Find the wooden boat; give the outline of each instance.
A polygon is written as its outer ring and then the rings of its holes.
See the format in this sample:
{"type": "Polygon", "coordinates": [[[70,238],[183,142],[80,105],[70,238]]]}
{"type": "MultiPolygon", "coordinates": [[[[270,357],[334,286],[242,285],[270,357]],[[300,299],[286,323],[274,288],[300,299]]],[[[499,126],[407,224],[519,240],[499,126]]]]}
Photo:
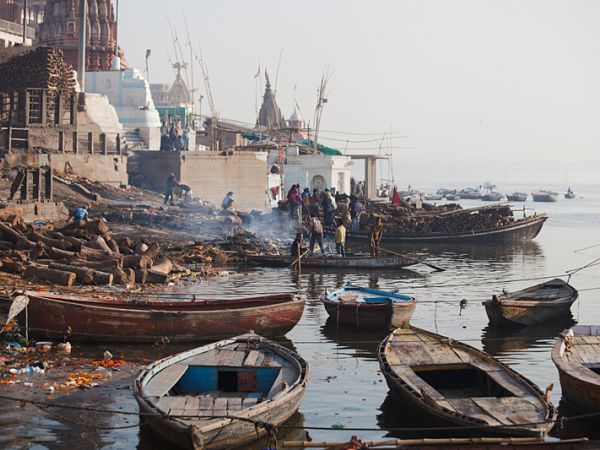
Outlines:
{"type": "Polygon", "coordinates": [[[562,391],[562,397],[570,405],[585,412],[600,412],[600,326],[588,325],[578,325],[563,332],[557,340],[551,352],[552,359],[558,370],[562,391]]]}
{"type": "MultiPolygon", "coordinates": [[[[325,257],[301,257],[301,267],[322,268],[361,269],[397,269],[419,264],[419,260],[402,256],[377,257],[350,255],[344,258],[335,256],[325,257]]],[[[284,267],[291,267],[299,258],[285,255],[246,255],[247,260],[259,266],[284,267]]]]}
{"type": "Polygon", "coordinates": [[[360,287],[350,284],[320,297],[331,319],[337,324],[359,328],[374,328],[378,329],[399,327],[409,322],[414,312],[417,302],[415,298],[397,293],[360,287]]]}
{"type": "Polygon", "coordinates": [[[517,202],[523,202],[527,201],[528,194],[524,192],[513,192],[515,193],[505,195],[507,196],[508,201],[517,202]]]}
{"type": "Polygon", "coordinates": [[[540,191],[532,192],[531,194],[534,202],[555,202],[558,200],[559,194],[555,192],[542,190],[540,191]]]}
{"type": "Polygon", "coordinates": [[[244,445],[267,433],[262,423],[274,426],[281,425],[297,411],[309,378],[308,363],[295,353],[256,334],[251,333],[194,349],[157,361],[143,370],[134,382],[134,394],[147,425],[169,442],[183,448],[198,450],[205,449],[229,449],[244,445]]]}
{"type": "Polygon", "coordinates": [[[568,316],[572,303],[578,298],[578,291],[563,280],[557,278],[513,293],[508,293],[498,296],[494,295],[491,300],[482,301],[489,319],[492,325],[499,325],[504,324],[516,326],[527,326],[546,322],[568,316]]]}
{"type": "Polygon", "coordinates": [[[462,433],[474,436],[491,435],[526,436],[542,437],[553,427],[556,412],[549,400],[549,391],[545,395],[531,382],[490,356],[470,346],[427,331],[412,327],[408,329],[397,329],[381,343],[378,352],[380,366],[394,399],[412,412],[428,419],[425,423],[430,427],[432,422],[444,426],[456,427],[462,433]]]}
{"type": "MultiPolygon", "coordinates": [[[[500,242],[505,243],[512,243],[525,241],[534,239],[539,233],[548,217],[546,214],[538,214],[538,215],[527,217],[502,226],[485,229],[451,233],[438,232],[418,234],[398,233],[383,232],[382,243],[432,243],[436,242],[443,243],[496,243],[500,242]]],[[[368,241],[369,237],[369,233],[365,232],[354,232],[347,230],[347,240],[357,240],[368,241]]],[[[327,229],[326,233],[333,233],[333,230],[327,229]]]]}
{"type": "Polygon", "coordinates": [[[483,201],[491,201],[496,202],[501,201],[504,197],[504,195],[500,193],[491,191],[481,195],[480,199],[483,201]]]}
{"type": "MultiPolygon", "coordinates": [[[[75,297],[28,292],[29,299],[28,316],[30,334],[41,338],[62,339],[70,329],[69,339],[73,341],[97,341],[140,343],[153,343],[162,338],[168,338],[170,342],[196,342],[223,339],[253,330],[271,336],[284,335],[296,325],[303,313],[305,300],[293,294],[278,294],[230,300],[220,299],[203,300],[153,301],[137,302],[132,300],[80,299],[75,297]]],[[[19,318],[21,325],[25,325],[23,312],[19,318]]]]}

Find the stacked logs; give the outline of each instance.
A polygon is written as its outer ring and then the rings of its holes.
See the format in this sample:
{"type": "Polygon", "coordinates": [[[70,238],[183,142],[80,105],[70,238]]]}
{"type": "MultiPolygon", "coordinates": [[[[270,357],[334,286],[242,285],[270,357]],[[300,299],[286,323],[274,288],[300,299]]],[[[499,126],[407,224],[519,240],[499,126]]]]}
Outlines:
{"type": "Polygon", "coordinates": [[[496,228],[515,222],[510,206],[506,205],[483,208],[477,211],[468,210],[452,209],[445,211],[430,211],[418,213],[408,208],[381,205],[369,206],[360,218],[361,229],[369,231],[373,226],[378,218],[382,218],[385,231],[389,233],[402,234],[456,233],[461,232],[467,232],[496,228]]]}
{"type": "Polygon", "coordinates": [[[75,88],[75,81],[72,74],[72,67],[64,62],[62,50],[57,48],[43,47],[39,47],[29,52],[16,55],[0,65],[0,91],[8,92],[34,88],[57,90],[68,92],[73,92],[75,88]]]}
{"type": "Polygon", "coordinates": [[[90,285],[110,285],[114,284],[127,285],[168,282],[172,272],[185,270],[173,263],[161,254],[159,243],[135,242],[127,237],[118,241],[112,238],[108,225],[103,221],[91,221],[81,227],[77,224],[71,224],[59,230],[36,229],[14,221],[12,222],[0,222],[0,271],[19,275],[25,280],[42,282],[71,287],[75,284],[90,285]]]}

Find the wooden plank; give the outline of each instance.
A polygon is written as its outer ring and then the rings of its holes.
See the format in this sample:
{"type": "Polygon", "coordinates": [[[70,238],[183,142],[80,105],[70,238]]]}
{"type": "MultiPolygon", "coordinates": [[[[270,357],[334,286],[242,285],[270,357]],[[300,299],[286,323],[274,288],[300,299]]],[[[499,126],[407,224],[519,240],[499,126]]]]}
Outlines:
{"type": "Polygon", "coordinates": [[[273,360],[274,355],[271,353],[268,354],[267,353],[262,363],[262,367],[270,367],[273,360]]]}
{"type": "Polygon", "coordinates": [[[465,398],[463,399],[448,399],[449,403],[454,407],[457,412],[463,415],[474,418],[480,419],[484,421],[489,425],[493,426],[504,425],[500,422],[484,410],[483,410],[470,398],[465,398]]]}
{"type": "Polygon", "coordinates": [[[186,411],[191,410],[197,411],[199,408],[200,402],[200,398],[196,396],[186,396],[185,409],[186,411]]]}
{"type": "Polygon", "coordinates": [[[168,392],[177,382],[189,367],[185,364],[177,363],[179,364],[174,364],[167,367],[151,378],[144,388],[144,393],[148,396],[154,396],[161,397],[168,393],[168,392]]]}
{"type": "Polygon", "coordinates": [[[235,351],[227,350],[223,350],[222,352],[223,356],[220,358],[218,366],[232,366],[232,365],[234,358],[235,351]]]}
{"type": "Polygon", "coordinates": [[[213,349],[191,357],[184,360],[181,362],[190,365],[195,365],[199,366],[206,365],[214,365],[218,360],[217,358],[221,351],[213,349]]]}
{"type": "Polygon", "coordinates": [[[258,350],[251,350],[248,354],[244,361],[243,365],[246,366],[255,366],[257,360],[260,353],[258,350]]]}
{"type": "Polygon", "coordinates": [[[253,406],[257,404],[258,403],[258,399],[256,398],[244,398],[242,402],[243,408],[245,409],[253,406]]]}
{"type": "Polygon", "coordinates": [[[225,397],[217,397],[219,398],[215,398],[213,409],[216,410],[226,410],[227,408],[228,399],[225,397]]]}
{"type": "Polygon", "coordinates": [[[246,352],[240,351],[234,351],[233,354],[234,354],[231,365],[235,367],[237,367],[242,366],[244,358],[245,358],[246,354],[246,352]]]}
{"type": "Polygon", "coordinates": [[[240,411],[242,408],[242,398],[240,397],[235,397],[233,398],[229,398],[228,400],[227,407],[228,411],[240,411]]]}
{"type": "Polygon", "coordinates": [[[392,346],[388,353],[394,353],[398,358],[401,364],[406,364],[412,366],[431,365],[436,363],[427,352],[423,344],[405,343],[403,345],[395,346],[397,345],[392,346]]]}
{"type": "Polygon", "coordinates": [[[545,418],[545,410],[540,411],[541,404],[535,400],[532,396],[519,398],[513,397],[493,398],[472,398],[473,402],[478,405],[481,409],[486,411],[498,421],[503,424],[509,425],[513,424],[517,425],[521,424],[542,422],[545,418]]]}
{"type": "Polygon", "coordinates": [[[214,399],[215,398],[211,397],[206,396],[208,397],[200,397],[199,400],[199,407],[198,405],[199,410],[210,410],[212,411],[214,404],[214,399]]]}

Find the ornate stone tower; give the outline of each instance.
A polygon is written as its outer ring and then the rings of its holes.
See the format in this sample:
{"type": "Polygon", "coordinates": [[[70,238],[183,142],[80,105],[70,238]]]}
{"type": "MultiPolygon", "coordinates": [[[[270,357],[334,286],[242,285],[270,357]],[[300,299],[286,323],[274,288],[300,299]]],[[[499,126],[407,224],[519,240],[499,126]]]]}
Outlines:
{"type": "Polygon", "coordinates": [[[271,88],[270,80],[268,74],[265,70],[266,82],[266,88],[256,125],[256,126],[267,130],[278,130],[286,127],[286,124],[282,114],[281,110],[277,104],[274,93],[271,88]]]}
{"type": "MultiPolygon", "coordinates": [[[[116,47],[117,43],[116,36],[117,31],[114,8],[111,0],[87,0],[88,4],[87,37],[88,41],[86,66],[88,71],[111,71],[113,58],[116,54],[116,47]]],[[[44,20],[39,29],[39,44],[57,47],[63,49],[65,61],[76,68],[77,64],[79,21],[79,0],[48,0],[46,5],[44,20]]]]}

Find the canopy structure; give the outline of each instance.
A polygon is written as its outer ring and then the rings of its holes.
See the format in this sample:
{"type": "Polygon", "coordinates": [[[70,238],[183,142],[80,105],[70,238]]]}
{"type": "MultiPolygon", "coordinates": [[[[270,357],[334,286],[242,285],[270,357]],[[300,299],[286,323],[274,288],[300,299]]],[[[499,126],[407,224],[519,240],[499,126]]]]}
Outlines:
{"type": "MultiPolygon", "coordinates": [[[[317,150],[321,153],[331,156],[342,156],[343,154],[340,150],[325,146],[321,144],[317,144],[317,150]]],[[[297,142],[299,144],[312,148],[314,148],[314,144],[313,140],[305,139],[297,142]]]]}

